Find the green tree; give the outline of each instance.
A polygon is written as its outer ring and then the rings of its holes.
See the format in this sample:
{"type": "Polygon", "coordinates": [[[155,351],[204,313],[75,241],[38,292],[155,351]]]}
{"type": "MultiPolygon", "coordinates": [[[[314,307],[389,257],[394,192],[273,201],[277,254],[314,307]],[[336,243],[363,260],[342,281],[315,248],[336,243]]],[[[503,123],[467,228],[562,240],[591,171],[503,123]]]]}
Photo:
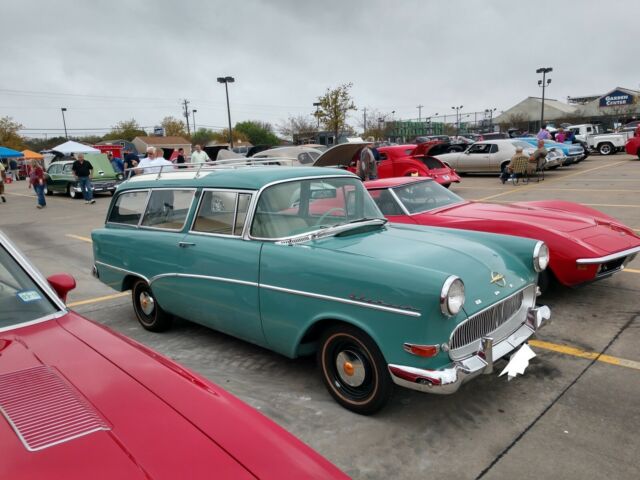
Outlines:
{"type": "Polygon", "coordinates": [[[235,125],[234,131],[244,134],[250,143],[254,145],[278,145],[280,142],[279,138],[274,134],[272,126],[269,123],[252,120],[248,121],[240,122],[235,125]]]}
{"type": "Polygon", "coordinates": [[[0,118],[0,146],[2,146],[16,150],[24,150],[24,139],[19,135],[19,131],[24,127],[20,123],[16,122],[9,116],[0,118]]]}
{"type": "Polygon", "coordinates": [[[140,127],[135,119],[121,121],[111,128],[113,129],[103,137],[103,140],[110,140],[123,139],[131,142],[136,136],[146,136],[146,132],[140,127]]]}
{"type": "Polygon", "coordinates": [[[161,125],[164,128],[166,136],[181,136],[186,138],[190,137],[187,134],[185,122],[176,118],[171,116],[167,116],[162,120],[161,125]]]}
{"type": "MultiPolygon", "coordinates": [[[[213,140],[220,144],[224,144],[228,143],[229,139],[228,129],[225,129],[219,132],[214,132],[214,136],[213,140]]],[[[240,132],[235,129],[232,130],[233,136],[234,145],[241,143],[250,143],[248,136],[244,133],[240,132]]]]}
{"type": "Polygon", "coordinates": [[[318,97],[319,107],[316,115],[327,130],[333,132],[336,143],[339,135],[347,126],[346,121],[349,110],[357,110],[352,98],[350,91],[353,85],[352,83],[345,83],[333,89],[327,89],[325,95],[318,97]]]}
{"type": "Polygon", "coordinates": [[[27,148],[33,151],[38,152],[42,150],[46,150],[50,149],[67,141],[67,139],[63,136],[56,136],[58,137],[40,138],[33,138],[25,139],[25,143],[27,148]]]}
{"type": "Polygon", "coordinates": [[[205,145],[209,142],[217,139],[217,133],[212,130],[204,128],[199,128],[197,132],[192,135],[191,140],[193,144],[205,145]]]}

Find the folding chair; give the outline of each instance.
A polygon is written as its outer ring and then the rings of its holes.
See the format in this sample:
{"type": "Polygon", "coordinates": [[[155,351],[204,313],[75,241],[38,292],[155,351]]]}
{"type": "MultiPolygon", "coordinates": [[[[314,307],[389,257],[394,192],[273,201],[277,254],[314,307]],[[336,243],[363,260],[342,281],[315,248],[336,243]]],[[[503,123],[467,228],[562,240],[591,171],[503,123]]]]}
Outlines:
{"type": "Polygon", "coordinates": [[[522,156],[523,157],[516,158],[511,167],[512,178],[514,185],[518,183],[520,179],[524,185],[529,183],[529,166],[528,157],[522,156]]]}

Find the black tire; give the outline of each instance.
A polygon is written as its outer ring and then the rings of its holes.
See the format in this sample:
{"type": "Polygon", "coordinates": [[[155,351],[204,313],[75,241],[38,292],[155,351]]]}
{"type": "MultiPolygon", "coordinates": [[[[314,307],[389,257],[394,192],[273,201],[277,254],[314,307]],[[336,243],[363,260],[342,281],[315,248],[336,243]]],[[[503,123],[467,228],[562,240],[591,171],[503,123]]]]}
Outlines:
{"type": "Polygon", "coordinates": [[[539,274],[538,281],[538,286],[540,289],[541,295],[544,295],[552,291],[557,289],[560,285],[552,271],[548,268],[539,274]]]}
{"type": "Polygon", "coordinates": [[[53,191],[53,190],[48,187],[47,187],[46,191],[46,195],[51,196],[52,196],[54,192],[53,191]]]}
{"type": "Polygon", "coordinates": [[[509,162],[505,162],[501,164],[500,171],[501,173],[505,173],[504,172],[509,164],[509,162]]]}
{"type": "Polygon", "coordinates": [[[328,391],[338,403],[347,409],[359,414],[366,415],[372,414],[380,410],[389,400],[393,392],[393,382],[387,368],[387,364],[381,352],[373,340],[365,333],[351,325],[338,325],[328,329],[323,333],[317,355],[317,360],[320,368],[323,381],[328,391]],[[339,363],[343,363],[341,369],[339,363]]]}
{"type": "Polygon", "coordinates": [[[598,146],[598,151],[601,155],[606,156],[615,153],[615,149],[612,144],[608,142],[605,142],[599,145],[598,146]]]}
{"type": "Polygon", "coordinates": [[[640,160],[640,147],[637,152],[638,159],[640,160]]]}
{"type": "Polygon", "coordinates": [[[155,332],[159,332],[167,330],[171,325],[172,321],[172,317],[163,310],[157,302],[147,282],[143,280],[137,280],[134,284],[132,290],[132,302],[136,316],[141,325],[147,330],[155,332]]]}

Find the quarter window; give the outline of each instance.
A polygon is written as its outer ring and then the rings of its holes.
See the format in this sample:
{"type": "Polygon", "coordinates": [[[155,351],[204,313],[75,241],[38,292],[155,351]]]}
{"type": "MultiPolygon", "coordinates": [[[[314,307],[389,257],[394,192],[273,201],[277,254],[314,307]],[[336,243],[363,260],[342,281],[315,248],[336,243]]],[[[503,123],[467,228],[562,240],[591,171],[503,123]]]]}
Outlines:
{"type": "Polygon", "coordinates": [[[117,223],[131,225],[137,225],[144,210],[147,201],[148,191],[135,191],[133,192],[127,192],[119,195],[117,198],[109,216],[108,222],[113,223],[117,223]]]}
{"type": "Polygon", "coordinates": [[[235,192],[209,191],[205,191],[203,195],[197,215],[192,229],[199,232],[226,235],[241,235],[245,222],[251,194],[239,194],[235,192]]]}
{"type": "Polygon", "coordinates": [[[182,190],[160,189],[152,191],[143,220],[141,225],[149,227],[174,230],[182,230],[191,205],[194,193],[194,190],[182,190]]]}

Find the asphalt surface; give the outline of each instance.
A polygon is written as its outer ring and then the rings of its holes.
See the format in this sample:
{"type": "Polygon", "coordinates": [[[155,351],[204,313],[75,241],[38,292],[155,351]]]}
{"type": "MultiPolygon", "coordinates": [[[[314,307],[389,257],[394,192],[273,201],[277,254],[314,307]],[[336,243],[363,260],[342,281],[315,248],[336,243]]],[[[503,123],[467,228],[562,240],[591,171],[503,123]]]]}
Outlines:
{"type": "MultiPolygon", "coordinates": [[[[90,301],[75,307],[77,311],[147,345],[193,369],[244,400],[306,442],[354,478],[383,479],[447,478],[452,479],[535,479],[640,478],[640,362],[640,323],[640,256],[625,271],[607,279],[574,290],[560,289],[543,299],[552,308],[553,322],[539,332],[537,339],[556,345],[560,351],[532,346],[537,354],[524,376],[508,381],[496,374],[483,376],[465,385],[453,396],[428,395],[398,388],[388,407],[373,417],[360,417],[338,406],[324,388],[312,358],[290,360],[256,346],[179,319],[168,333],[156,334],[145,331],[137,324],[128,295],[95,301],[99,298],[117,293],[90,276],[93,249],[87,240],[92,229],[102,225],[111,196],[98,197],[95,205],[61,196],[47,197],[48,208],[37,211],[35,198],[23,181],[7,185],[7,203],[0,203],[0,228],[20,246],[45,275],[62,272],[73,274],[78,283],[67,302],[90,301]],[[613,356],[612,364],[595,355],[575,355],[576,350],[613,356]]],[[[640,231],[640,161],[635,157],[620,154],[608,157],[593,155],[582,163],[547,173],[545,181],[524,186],[503,185],[492,176],[467,176],[451,189],[465,198],[501,202],[549,199],[562,199],[589,204],[640,231]]]]}

